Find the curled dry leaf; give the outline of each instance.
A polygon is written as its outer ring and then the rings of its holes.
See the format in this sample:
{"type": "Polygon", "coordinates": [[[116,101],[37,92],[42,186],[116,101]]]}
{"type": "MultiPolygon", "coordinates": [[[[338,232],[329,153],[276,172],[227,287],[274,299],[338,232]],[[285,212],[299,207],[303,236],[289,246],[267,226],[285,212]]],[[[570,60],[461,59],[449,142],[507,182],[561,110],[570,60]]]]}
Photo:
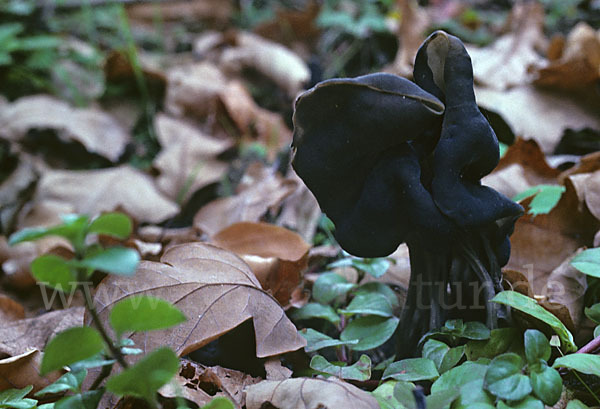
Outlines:
{"type": "Polygon", "coordinates": [[[575,90],[587,87],[591,85],[600,78],[600,30],[596,31],[584,22],[579,22],[572,30],[567,37],[559,57],[542,66],[537,69],[537,77],[534,82],[535,84],[545,86],[566,90],[575,90]]]}
{"type": "MultiPolygon", "coordinates": [[[[568,177],[565,184],[566,189],[557,205],[547,214],[541,214],[534,217],[530,215],[525,215],[520,218],[515,225],[515,230],[511,238],[511,255],[507,268],[519,271],[529,271],[528,278],[535,294],[544,294],[543,289],[547,282],[549,274],[560,265],[580,247],[591,245],[595,233],[598,229],[599,222],[588,210],[586,206],[581,206],[574,185],[568,177]]],[[[526,199],[522,204],[526,207],[531,199],[526,199]]]]}
{"type": "Polygon", "coordinates": [[[236,195],[215,200],[200,209],[194,217],[194,227],[211,236],[233,223],[244,221],[256,222],[261,220],[265,214],[280,207],[283,201],[297,189],[300,184],[297,180],[283,178],[278,173],[257,164],[249,167],[240,184],[236,195]]]}
{"type": "Polygon", "coordinates": [[[10,322],[16,321],[24,318],[25,314],[23,306],[17,302],[7,296],[0,294],[0,325],[5,325],[10,322]]]}
{"type": "Polygon", "coordinates": [[[90,152],[101,155],[112,161],[117,161],[123,152],[131,136],[109,115],[95,108],[73,108],[63,101],[47,95],[24,96],[0,111],[0,137],[15,141],[25,136],[30,129],[54,129],[62,139],[78,141],[90,152]]]}
{"type": "Polygon", "coordinates": [[[0,391],[13,388],[20,389],[32,385],[33,387],[33,393],[45,387],[54,382],[61,374],[55,372],[42,376],[39,373],[42,357],[42,353],[37,349],[29,349],[21,354],[7,358],[0,359],[0,391]]]}
{"type": "Polygon", "coordinates": [[[212,241],[218,246],[234,252],[244,260],[252,269],[264,289],[270,292],[281,305],[285,306],[289,304],[293,291],[301,284],[303,271],[307,268],[308,252],[311,246],[296,233],[281,227],[265,223],[240,222],[232,225],[222,230],[212,237],[212,241]]]}
{"type": "Polygon", "coordinates": [[[170,198],[179,202],[185,201],[197,190],[209,184],[220,180],[227,168],[227,164],[216,159],[218,155],[232,146],[233,142],[229,140],[215,139],[205,134],[184,120],[170,117],[163,114],[158,114],[155,119],[155,126],[159,141],[163,148],[152,164],[161,172],[156,182],[159,188],[170,198]]]}
{"type": "Polygon", "coordinates": [[[472,58],[474,79],[478,83],[499,90],[503,90],[514,86],[528,84],[531,76],[528,72],[528,67],[533,64],[540,63],[542,58],[536,50],[544,47],[546,42],[543,32],[544,24],[544,9],[542,4],[532,2],[530,3],[516,3],[511,12],[510,19],[510,32],[500,37],[492,44],[483,48],[469,47],[468,51],[472,58]]]}
{"type": "Polygon", "coordinates": [[[268,21],[262,23],[255,27],[253,31],[260,36],[269,40],[284,44],[288,46],[296,45],[301,47],[306,44],[313,45],[318,39],[320,30],[316,23],[317,18],[321,10],[321,6],[319,2],[315,0],[311,0],[305,3],[304,9],[298,10],[283,8],[277,8],[275,17],[268,21]]]}
{"type": "Polygon", "coordinates": [[[263,38],[255,34],[244,32],[237,32],[234,41],[235,46],[224,50],[221,56],[221,65],[230,71],[237,72],[244,68],[252,68],[269,78],[280,87],[285,90],[290,97],[295,97],[297,93],[303,89],[305,84],[310,80],[310,70],[302,59],[286,47],[263,38]]]}
{"type": "MultiPolygon", "coordinates": [[[[98,287],[94,298],[101,320],[108,324],[109,311],[114,304],[133,293],[150,295],[172,302],[188,317],[188,321],[174,328],[146,333],[129,334],[139,347],[149,351],[159,346],[169,345],[181,356],[198,349],[249,319],[253,319],[256,341],[256,353],[259,358],[297,350],[306,344],[275,299],[264,291],[248,266],[233,253],[204,243],[189,243],[169,248],[161,258],[161,262],[142,261],[134,277],[130,279],[114,275],[106,277],[98,287]]],[[[86,316],[86,322],[90,322],[90,318],[86,316]]]]}
{"type": "Polygon", "coordinates": [[[199,118],[205,118],[206,116],[215,112],[217,104],[219,92],[226,86],[227,81],[225,77],[215,65],[207,62],[202,62],[193,64],[174,66],[167,71],[167,87],[165,99],[165,107],[168,112],[176,116],[183,116],[187,114],[199,118]]]}
{"type": "Polygon", "coordinates": [[[492,173],[482,178],[482,183],[491,187],[509,197],[512,197],[520,193],[533,186],[541,184],[556,184],[560,171],[549,166],[542,151],[535,140],[525,140],[519,138],[508,150],[492,173]]]}
{"type": "Polygon", "coordinates": [[[258,106],[244,85],[240,81],[233,80],[226,85],[220,92],[220,99],[228,114],[238,129],[243,137],[259,140],[266,147],[272,160],[278,151],[287,146],[291,143],[292,134],[286,125],[281,116],[258,106]]]}
{"type": "Polygon", "coordinates": [[[276,357],[271,357],[266,360],[264,366],[265,366],[266,376],[267,380],[272,380],[279,381],[291,378],[293,371],[290,369],[282,365],[280,358],[276,357]]]}
{"type": "Polygon", "coordinates": [[[193,361],[182,359],[182,364],[179,373],[174,377],[175,385],[171,382],[159,390],[162,396],[169,397],[175,397],[180,396],[183,392],[183,397],[201,406],[206,404],[216,397],[221,396],[228,398],[241,408],[245,405],[243,390],[246,386],[260,382],[260,378],[255,378],[242,372],[217,366],[211,367],[206,367],[193,361]]]}
{"type": "Polygon", "coordinates": [[[526,139],[532,138],[536,140],[544,153],[551,153],[558,144],[563,133],[567,129],[579,130],[585,128],[600,129],[600,118],[597,113],[598,107],[588,103],[584,103],[575,99],[530,86],[518,86],[505,91],[500,91],[489,88],[475,87],[477,102],[481,107],[491,110],[500,114],[516,134],[526,139]],[[544,121],[536,120],[536,118],[544,118],[544,121]]]}
{"type": "Polygon", "coordinates": [[[49,200],[55,202],[64,203],[72,206],[72,212],[93,215],[106,211],[112,211],[121,208],[139,222],[147,222],[158,223],[178,213],[179,209],[175,203],[159,193],[151,177],[127,165],[117,167],[97,170],[83,171],[72,171],[50,170],[46,171],[39,182],[35,196],[35,203],[42,203],[49,200]]]}
{"type": "Polygon", "coordinates": [[[0,202],[2,205],[0,208],[0,233],[8,234],[14,226],[16,221],[16,216],[28,199],[32,188],[38,177],[38,173],[31,161],[26,160],[24,154],[17,167],[0,185],[0,202]]]}
{"type": "MultiPolygon", "coordinates": [[[[13,357],[29,351],[33,348],[42,351],[48,341],[58,333],[66,329],[76,326],[80,326],[83,321],[84,307],[75,307],[51,312],[32,318],[17,321],[4,325],[0,329],[0,356],[6,356],[13,357]]],[[[51,290],[45,293],[48,299],[54,294],[51,290]]],[[[64,299],[68,302],[68,297],[64,299]]]]}
{"type": "Polygon", "coordinates": [[[333,377],[326,379],[297,378],[280,381],[264,381],[246,388],[246,405],[248,409],[258,409],[266,407],[271,407],[291,409],[337,409],[341,408],[352,409],[379,409],[379,405],[373,396],[350,384],[333,377]]]}

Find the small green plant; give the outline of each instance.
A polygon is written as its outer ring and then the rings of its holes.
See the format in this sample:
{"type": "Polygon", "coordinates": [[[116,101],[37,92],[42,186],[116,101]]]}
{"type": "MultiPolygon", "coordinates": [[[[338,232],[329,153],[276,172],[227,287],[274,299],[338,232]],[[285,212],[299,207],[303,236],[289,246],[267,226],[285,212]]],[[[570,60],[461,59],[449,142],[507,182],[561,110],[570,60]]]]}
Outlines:
{"type": "MultiPolygon", "coordinates": [[[[134,274],[140,258],[135,250],[119,246],[104,247],[92,239],[94,235],[102,235],[124,240],[131,234],[132,222],[126,215],[119,213],[106,213],[92,220],[86,215],[63,215],[63,223],[56,226],[24,229],[12,235],[8,241],[12,245],[49,236],[60,236],[66,238],[72,246],[75,255],[70,260],[50,253],[34,259],[31,266],[32,274],[40,283],[57,291],[71,293],[78,291],[83,295],[85,306],[95,326],[74,327],[61,332],[48,342],[45,348],[40,370],[42,375],[68,367],[68,372],[51,385],[38,392],[36,396],[59,393],[69,393],[53,404],[56,408],[77,407],[95,408],[106,390],[120,396],[130,396],[144,399],[153,407],[157,406],[156,392],[173,377],[179,368],[179,358],[170,348],[163,347],[152,351],[132,365],[126,360],[126,356],[142,353],[131,340],[123,336],[126,332],[147,331],[162,329],[176,325],[186,320],[185,315],[170,303],[160,299],[144,295],[128,297],[117,303],[110,313],[109,322],[116,337],[111,337],[99,317],[87,285],[95,271],[111,274],[130,276],[134,274]],[[100,372],[88,390],[82,391],[81,386],[90,368],[101,368],[100,372]],[[115,362],[121,367],[121,371],[111,375],[115,362]]],[[[23,398],[32,390],[27,388],[0,396],[0,408],[2,398],[9,403],[3,404],[20,409],[36,406],[36,401],[23,398]]]]}
{"type": "Polygon", "coordinates": [[[547,185],[543,184],[541,185],[534,186],[520,193],[513,197],[513,200],[518,202],[529,197],[533,197],[529,205],[528,214],[535,216],[541,214],[547,214],[557,205],[562,195],[565,191],[565,187],[557,185],[547,185]]]}

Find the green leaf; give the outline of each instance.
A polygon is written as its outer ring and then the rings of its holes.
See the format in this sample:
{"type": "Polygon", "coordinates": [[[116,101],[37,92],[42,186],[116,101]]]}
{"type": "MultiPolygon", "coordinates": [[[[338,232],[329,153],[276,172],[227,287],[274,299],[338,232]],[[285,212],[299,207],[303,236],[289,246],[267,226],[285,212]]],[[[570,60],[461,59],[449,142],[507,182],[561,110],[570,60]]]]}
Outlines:
{"type": "MultiPolygon", "coordinates": [[[[402,409],[407,408],[395,398],[394,393],[394,389],[395,385],[400,382],[394,380],[390,380],[381,384],[374,390],[371,393],[377,400],[381,409],[402,409]]],[[[406,400],[402,403],[406,404],[406,400]]]]}
{"type": "Polygon", "coordinates": [[[556,206],[565,190],[564,186],[542,184],[530,188],[512,198],[517,202],[531,196],[535,196],[530,203],[528,213],[533,215],[544,214],[548,213],[556,206]]]}
{"type": "Polygon", "coordinates": [[[382,294],[371,292],[363,292],[356,294],[352,300],[345,309],[340,309],[339,312],[345,314],[351,315],[356,314],[366,314],[384,317],[390,317],[394,316],[392,306],[388,300],[387,297],[382,294]]]}
{"type": "Polygon", "coordinates": [[[563,367],[577,371],[585,374],[594,375],[600,377],[600,355],[589,354],[585,353],[578,353],[576,354],[572,354],[557,358],[552,367],[555,368],[563,367]]]}
{"type": "Polygon", "coordinates": [[[579,400],[575,399],[568,402],[566,409],[590,409],[589,407],[579,400]]]}
{"type": "Polygon", "coordinates": [[[213,399],[209,402],[209,403],[201,407],[200,409],[235,409],[235,407],[232,402],[228,399],[224,397],[217,397],[213,399]]]}
{"type": "Polygon", "coordinates": [[[104,393],[104,389],[99,389],[97,390],[89,391],[79,394],[71,396],[65,397],[56,402],[53,409],[95,409],[97,408],[104,393]]]}
{"type": "Polygon", "coordinates": [[[495,398],[488,392],[483,389],[483,378],[480,379],[474,380],[463,385],[458,388],[460,390],[460,394],[455,405],[457,409],[459,408],[464,409],[479,408],[484,409],[495,408],[494,404],[495,398]]]}
{"type": "Polygon", "coordinates": [[[122,213],[106,213],[95,219],[90,225],[88,231],[91,233],[96,233],[110,236],[125,240],[131,234],[132,228],[132,223],[130,218],[126,215],[122,213]]]}
{"type": "Polygon", "coordinates": [[[380,294],[386,297],[389,303],[393,309],[399,309],[400,305],[398,297],[394,291],[387,285],[383,283],[375,281],[371,281],[373,282],[366,283],[359,286],[354,292],[355,295],[369,293],[375,293],[380,294]]]}
{"type": "Polygon", "coordinates": [[[37,400],[26,398],[25,397],[30,393],[33,388],[34,387],[30,385],[22,389],[11,389],[5,390],[0,392],[0,408],[30,409],[31,409],[37,406],[37,400]]]}
{"type": "Polygon", "coordinates": [[[416,400],[414,394],[415,385],[409,382],[399,381],[395,384],[393,393],[394,397],[397,401],[401,402],[402,405],[408,409],[417,409],[416,400]]]}
{"type": "Polygon", "coordinates": [[[187,320],[185,315],[177,308],[167,301],[155,297],[144,295],[128,297],[116,303],[110,313],[109,320],[110,324],[117,333],[119,337],[126,331],[147,331],[168,328],[179,324],[187,320]]]}
{"type": "Polygon", "coordinates": [[[60,45],[61,41],[58,37],[47,35],[39,35],[35,36],[30,36],[19,40],[19,47],[20,51],[32,51],[41,49],[56,48],[60,45]]]}
{"type": "Polygon", "coordinates": [[[484,364],[468,361],[459,366],[451,369],[441,375],[433,384],[431,388],[431,392],[435,392],[448,389],[449,390],[458,389],[471,382],[479,380],[482,381],[487,370],[488,366],[484,364]]]}
{"type": "Polygon", "coordinates": [[[444,390],[433,393],[426,397],[426,409],[444,409],[449,408],[450,404],[459,396],[460,392],[459,390],[444,390]]]}
{"type": "Polygon", "coordinates": [[[586,316],[596,324],[600,324],[600,303],[596,303],[598,304],[595,304],[590,307],[586,307],[584,312],[586,316]]]}
{"type": "Polygon", "coordinates": [[[431,359],[434,363],[438,371],[439,371],[444,357],[450,349],[450,347],[444,343],[440,341],[433,339],[429,339],[424,344],[422,352],[422,356],[425,358],[431,359]]]}
{"type": "Polygon", "coordinates": [[[559,400],[562,392],[562,380],[559,373],[554,369],[549,367],[543,362],[541,371],[534,371],[529,374],[530,380],[534,394],[547,405],[552,406],[559,400]]]}
{"type": "Polygon", "coordinates": [[[382,378],[383,380],[391,378],[403,381],[408,381],[431,380],[438,377],[439,375],[434,363],[431,359],[425,358],[411,358],[395,362],[389,365],[384,372],[382,378]]]}
{"type": "Polygon", "coordinates": [[[531,384],[528,377],[521,373],[523,366],[522,358],[518,355],[513,353],[505,353],[493,359],[489,366],[484,378],[486,389],[499,398],[509,400],[521,400],[532,391],[531,384]]]}
{"type": "Polygon", "coordinates": [[[50,227],[45,227],[27,228],[13,234],[9,239],[9,244],[12,245],[27,241],[32,241],[46,236],[53,235],[65,237],[75,245],[82,245],[89,219],[84,215],[63,215],[63,224],[50,227]]]}
{"type": "Polygon", "coordinates": [[[467,322],[464,324],[464,328],[462,332],[461,337],[471,340],[485,340],[490,338],[490,329],[486,327],[483,323],[475,321],[473,322],[467,322]]]}
{"type": "Polygon", "coordinates": [[[177,372],[179,368],[179,360],[175,353],[169,348],[164,347],[155,350],[140,360],[135,365],[112,377],[106,382],[106,389],[119,396],[131,396],[145,399],[149,402],[154,404],[156,401],[156,392],[172,378],[177,372]]]}
{"type": "Polygon", "coordinates": [[[447,352],[443,358],[442,362],[439,369],[440,374],[444,373],[452,368],[461,360],[464,355],[465,345],[452,348],[447,352]]]}
{"type": "Polygon", "coordinates": [[[78,261],[72,261],[72,264],[76,266],[118,275],[133,275],[135,272],[140,260],[140,257],[136,250],[122,247],[112,247],[95,253],[86,257],[82,260],[78,261]]]}
{"type": "Polygon", "coordinates": [[[376,278],[378,278],[382,276],[386,273],[390,266],[390,261],[385,258],[376,258],[366,259],[354,258],[352,261],[352,266],[359,270],[363,271],[367,273],[376,278]]]}
{"type": "Polygon", "coordinates": [[[82,360],[72,364],[68,365],[72,372],[78,372],[89,369],[94,368],[111,365],[117,362],[113,359],[106,359],[102,353],[99,353],[87,359],[82,360]]]}
{"type": "Polygon", "coordinates": [[[330,337],[317,331],[310,328],[307,328],[299,331],[300,335],[304,337],[307,341],[307,345],[305,348],[305,352],[312,352],[328,347],[332,347],[336,346],[347,345],[351,346],[359,343],[359,339],[341,341],[330,337]]]}
{"type": "Polygon", "coordinates": [[[63,375],[57,380],[53,383],[44,388],[36,393],[35,396],[42,396],[46,394],[63,392],[70,391],[75,392],[79,391],[84,379],[87,375],[87,370],[76,371],[67,372],[63,375]]]}
{"type": "Polygon", "coordinates": [[[544,404],[539,400],[531,396],[526,396],[525,398],[517,402],[512,403],[512,401],[510,405],[500,401],[498,403],[497,409],[544,409],[544,404]]]}
{"type": "Polygon", "coordinates": [[[340,297],[345,295],[357,285],[350,283],[343,277],[335,273],[330,272],[321,274],[314,283],[312,297],[318,302],[324,304],[328,304],[340,297]]]}
{"type": "Polygon", "coordinates": [[[47,254],[39,257],[34,260],[31,265],[31,270],[33,275],[39,283],[41,283],[49,287],[68,293],[72,292],[77,287],[76,274],[67,261],[61,257],[51,254],[47,254]]]}
{"type": "Polygon", "coordinates": [[[305,305],[298,309],[296,309],[291,313],[291,317],[296,320],[302,320],[315,318],[319,318],[324,319],[330,322],[335,325],[339,324],[340,320],[339,316],[331,306],[313,302],[305,305]]]}
{"type": "Polygon", "coordinates": [[[507,305],[542,321],[550,326],[560,338],[563,345],[567,352],[573,352],[577,350],[577,348],[573,340],[573,336],[560,320],[555,316],[537,304],[535,300],[531,298],[514,291],[502,291],[493,298],[492,301],[507,305]]]}
{"type": "Polygon", "coordinates": [[[591,248],[583,251],[575,256],[571,261],[571,265],[581,272],[585,274],[593,277],[600,278],[600,248],[591,248]]]}
{"type": "Polygon", "coordinates": [[[466,344],[465,353],[469,360],[474,361],[482,357],[491,359],[507,351],[519,336],[516,328],[501,328],[492,330],[490,336],[490,340],[478,341],[470,341],[466,344]]]}
{"type": "Polygon", "coordinates": [[[550,345],[545,335],[540,331],[533,329],[529,329],[525,331],[524,338],[525,352],[528,363],[533,364],[541,360],[547,361],[550,357],[551,351],[550,345]]]}
{"type": "Polygon", "coordinates": [[[49,372],[60,369],[64,366],[92,357],[104,349],[104,343],[101,336],[96,329],[89,327],[74,327],[61,332],[50,341],[45,348],[40,371],[41,375],[45,375],[49,372]]]}
{"type": "Polygon", "coordinates": [[[371,360],[368,356],[363,354],[359,359],[359,360],[352,365],[348,366],[341,366],[328,362],[325,358],[320,355],[316,355],[311,359],[310,366],[312,369],[344,379],[362,381],[370,379],[371,375],[371,360]]]}
{"type": "Polygon", "coordinates": [[[393,317],[388,318],[373,316],[364,316],[352,320],[345,328],[340,335],[340,340],[346,341],[359,339],[359,343],[352,346],[352,350],[362,351],[375,348],[386,342],[393,334],[399,322],[399,318],[393,317]]]}

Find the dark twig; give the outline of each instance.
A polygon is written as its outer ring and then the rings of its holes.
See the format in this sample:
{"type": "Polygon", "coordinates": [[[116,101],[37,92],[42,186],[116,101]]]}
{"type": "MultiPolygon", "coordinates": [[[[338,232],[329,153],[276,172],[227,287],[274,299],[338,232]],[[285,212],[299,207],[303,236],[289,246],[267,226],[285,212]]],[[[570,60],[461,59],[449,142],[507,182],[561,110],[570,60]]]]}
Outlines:
{"type": "Polygon", "coordinates": [[[585,345],[576,352],[577,353],[592,353],[597,350],[600,349],[600,336],[598,336],[585,345]]]}

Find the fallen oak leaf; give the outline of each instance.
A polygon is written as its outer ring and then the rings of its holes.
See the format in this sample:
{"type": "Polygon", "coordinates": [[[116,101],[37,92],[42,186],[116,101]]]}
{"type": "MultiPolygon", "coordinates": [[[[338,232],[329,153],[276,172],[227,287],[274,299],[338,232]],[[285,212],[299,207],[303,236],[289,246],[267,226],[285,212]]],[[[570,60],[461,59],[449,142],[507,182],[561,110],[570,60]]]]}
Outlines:
{"type": "MultiPolygon", "coordinates": [[[[174,304],[188,317],[187,321],[174,328],[148,333],[127,334],[140,348],[149,351],[158,346],[169,345],[181,356],[198,349],[249,319],[253,319],[256,341],[256,356],[261,357],[272,356],[299,349],[306,344],[275,299],[261,288],[260,284],[248,266],[233,253],[205,243],[198,242],[178,245],[167,250],[161,258],[161,262],[142,261],[133,279],[112,275],[104,279],[97,289],[94,300],[101,320],[108,324],[109,310],[114,304],[133,293],[149,295],[164,299],[174,304]]],[[[91,318],[86,315],[86,322],[90,324],[91,318]]]]}
{"type": "Polygon", "coordinates": [[[356,409],[376,409],[380,407],[375,398],[371,395],[350,384],[333,377],[325,379],[294,378],[281,381],[264,381],[248,387],[246,391],[246,404],[248,409],[258,409],[266,407],[273,407],[291,409],[335,409],[339,408],[356,409]]]}
{"type": "Polygon", "coordinates": [[[285,306],[289,304],[294,289],[300,285],[303,271],[308,267],[308,252],[311,246],[296,233],[281,227],[266,223],[239,222],[224,229],[212,237],[213,242],[218,246],[236,253],[249,265],[265,290],[269,290],[281,305],[285,306]]]}
{"type": "Polygon", "coordinates": [[[44,95],[36,95],[21,98],[3,109],[0,115],[0,137],[16,141],[20,140],[31,129],[54,129],[62,139],[78,141],[90,152],[99,154],[114,162],[120,157],[130,139],[129,135],[116,120],[106,113],[94,108],[73,108],[66,103],[53,97],[44,95]]]}

